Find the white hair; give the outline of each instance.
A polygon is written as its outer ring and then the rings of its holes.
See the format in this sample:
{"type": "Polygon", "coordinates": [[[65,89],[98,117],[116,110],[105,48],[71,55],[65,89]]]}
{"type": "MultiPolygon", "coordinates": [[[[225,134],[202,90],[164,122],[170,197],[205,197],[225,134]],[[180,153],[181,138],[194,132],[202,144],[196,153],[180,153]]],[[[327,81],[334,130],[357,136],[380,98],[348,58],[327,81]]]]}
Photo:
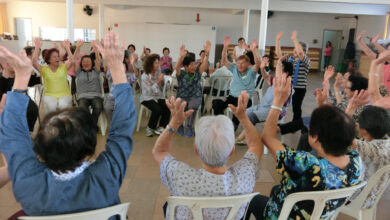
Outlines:
{"type": "Polygon", "coordinates": [[[235,139],[234,127],[231,119],[223,115],[216,116],[207,116],[201,117],[195,127],[195,144],[199,155],[201,159],[207,166],[214,167],[220,167],[225,165],[234,147],[235,139]]]}

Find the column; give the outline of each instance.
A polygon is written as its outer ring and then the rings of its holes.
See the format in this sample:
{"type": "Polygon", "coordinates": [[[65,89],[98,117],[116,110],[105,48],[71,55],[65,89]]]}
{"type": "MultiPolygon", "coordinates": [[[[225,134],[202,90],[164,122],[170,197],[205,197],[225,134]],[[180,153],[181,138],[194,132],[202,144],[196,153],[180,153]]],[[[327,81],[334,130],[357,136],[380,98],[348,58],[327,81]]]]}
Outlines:
{"type": "Polygon", "coordinates": [[[246,42],[250,42],[248,38],[249,30],[250,14],[250,9],[245,9],[244,12],[243,30],[242,38],[243,37],[244,37],[246,41],[246,42]]]}
{"type": "Polygon", "coordinates": [[[105,32],[104,13],[104,4],[100,3],[99,4],[99,35],[97,35],[100,37],[96,39],[103,39],[104,37],[105,32]]]}
{"type": "Polygon", "coordinates": [[[74,41],[74,0],[66,0],[66,7],[67,31],[67,37],[72,44],[74,41]]]}
{"type": "Polygon", "coordinates": [[[261,3],[261,15],[260,22],[259,41],[259,46],[260,54],[263,55],[264,55],[265,51],[266,38],[267,32],[267,21],[269,4],[269,0],[262,0],[261,3]]]}

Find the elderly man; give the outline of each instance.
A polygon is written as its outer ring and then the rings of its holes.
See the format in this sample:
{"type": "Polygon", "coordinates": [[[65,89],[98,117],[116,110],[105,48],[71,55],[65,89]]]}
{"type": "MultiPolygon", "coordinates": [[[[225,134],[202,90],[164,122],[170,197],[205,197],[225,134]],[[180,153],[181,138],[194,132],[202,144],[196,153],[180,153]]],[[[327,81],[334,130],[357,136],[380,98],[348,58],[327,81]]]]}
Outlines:
{"type": "MultiPolygon", "coordinates": [[[[207,197],[218,196],[228,196],[251,193],[254,187],[259,165],[259,161],[263,153],[263,147],[256,129],[249,120],[245,112],[249,97],[248,93],[242,92],[238,99],[238,106],[229,105],[233,112],[240,121],[247,135],[248,151],[241,160],[230,166],[226,165],[228,159],[234,152],[234,128],[230,119],[225,116],[214,116],[202,117],[195,127],[195,137],[194,150],[201,160],[201,169],[195,169],[186,164],[175,159],[169,152],[173,136],[180,125],[192,114],[193,110],[184,112],[186,102],[181,102],[180,98],[176,99],[172,98],[166,101],[171,112],[172,118],[166,129],[157,140],[153,149],[153,157],[160,166],[160,175],[161,181],[169,190],[172,196],[203,196],[207,197]]],[[[221,208],[219,209],[205,209],[203,212],[204,219],[225,219],[229,212],[229,208],[221,208]]],[[[179,206],[176,210],[176,219],[192,219],[191,211],[188,208],[179,206]]],[[[245,207],[242,207],[235,219],[243,218],[245,207]]]]}

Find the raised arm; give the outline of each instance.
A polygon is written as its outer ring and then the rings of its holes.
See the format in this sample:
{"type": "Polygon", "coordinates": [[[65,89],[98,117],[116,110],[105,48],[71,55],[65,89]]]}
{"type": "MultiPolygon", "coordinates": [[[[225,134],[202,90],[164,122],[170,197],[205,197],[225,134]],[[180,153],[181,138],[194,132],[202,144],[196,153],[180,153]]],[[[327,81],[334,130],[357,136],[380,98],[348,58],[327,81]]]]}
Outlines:
{"type": "Polygon", "coordinates": [[[390,59],[390,50],[385,50],[387,51],[382,52],[377,59],[372,60],[370,68],[369,79],[368,90],[369,96],[370,96],[373,103],[380,99],[381,97],[379,90],[379,80],[380,82],[379,76],[384,74],[380,74],[383,70],[383,66],[385,61],[389,61],[390,59]]]}
{"type": "Polygon", "coordinates": [[[380,37],[381,33],[379,33],[379,34],[372,38],[372,42],[375,47],[378,51],[380,53],[384,52],[386,50],[383,46],[378,43],[378,41],[380,37]]]}
{"type": "Polygon", "coordinates": [[[40,64],[37,63],[39,62],[37,62],[39,58],[41,52],[41,48],[42,44],[40,39],[39,38],[35,38],[34,40],[34,44],[35,48],[32,58],[32,64],[34,68],[40,72],[41,72],[42,68],[40,64]]]}
{"type": "Polygon", "coordinates": [[[203,72],[207,71],[209,62],[209,55],[211,47],[211,43],[210,41],[206,41],[204,45],[203,45],[205,53],[204,59],[203,59],[201,64],[199,68],[199,73],[202,74],[203,74],[203,72]]]}
{"type": "Polygon", "coordinates": [[[252,44],[251,45],[251,50],[253,54],[254,58],[255,64],[253,67],[254,71],[255,72],[257,73],[260,67],[260,55],[257,47],[258,45],[256,40],[253,40],[252,44]]]}
{"type": "Polygon", "coordinates": [[[179,76],[180,76],[181,72],[181,70],[180,72],[181,68],[184,58],[186,55],[186,50],[185,45],[182,45],[180,48],[180,56],[177,61],[176,65],[175,69],[176,67],[176,75],[179,76]]]}
{"type": "Polygon", "coordinates": [[[266,81],[268,85],[271,85],[270,78],[271,78],[269,74],[267,74],[266,70],[265,72],[265,68],[269,63],[269,58],[267,57],[263,57],[265,58],[262,58],[260,65],[260,69],[262,77],[264,80],[265,81],[266,81]]]}
{"type": "Polygon", "coordinates": [[[229,60],[227,58],[227,54],[228,46],[230,45],[231,41],[229,36],[226,36],[224,39],[224,45],[223,47],[221,59],[224,66],[227,66],[225,67],[229,68],[230,64],[229,60]]]}
{"type": "Polygon", "coordinates": [[[92,41],[93,51],[95,54],[95,69],[100,72],[101,70],[101,59],[99,51],[97,45],[98,43],[96,41],[92,41]]]}
{"type": "Polygon", "coordinates": [[[357,40],[360,47],[363,51],[365,55],[366,54],[370,59],[376,59],[376,55],[362,40],[363,37],[366,32],[365,30],[361,32],[358,37],[357,40]]]}
{"type": "Polygon", "coordinates": [[[293,31],[292,34],[291,38],[294,44],[294,46],[297,52],[298,56],[299,59],[302,60],[304,59],[304,56],[305,54],[303,50],[302,46],[299,42],[297,38],[298,33],[297,31],[293,31]]]}
{"type": "Polygon", "coordinates": [[[234,47],[232,57],[235,62],[237,60],[236,53],[236,47],[234,47]]]}
{"type": "MultiPolygon", "coordinates": [[[[72,61],[75,67],[75,71],[76,73],[79,68],[79,65],[76,64],[76,62],[79,58],[80,54],[80,49],[84,43],[82,40],[78,40],[76,44],[76,47],[74,56],[72,58],[73,61],[69,60],[70,62],[68,64],[72,61]]],[[[68,70],[70,67],[71,66],[67,66],[68,70]]],[[[93,43],[92,44],[93,46],[93,43]]]]}
{"type": "MultiPolygon", "coordinates": [[[[193,113],[192,109],[185,112],[185,107],[187,103],[184,101],[182,103],[180,98],[176,99],[172,96],[169,100],[167,98],[166,102],[167,106],[170,110],[171,114],[171,119],[168,125],[171,129],[177,130],[182,123],[193,113]]],[[[152,153],[154,158],[156,162],[160,165],[163,160],[166,156],[170,155],[169,151],[170,151],[171,144],[174,133],[165,129],[163,133],[159,136],[153,148],[152,153]]]]}
{"type": "Polygon", "coordinates": [[[280,44],[280,40],[283,36],[284,33],[283,32],[279,32],[276,37],[275,48],[275,53],[279,59],[282,55],[282,52],[280,44]]]}
{"type": "Polygon", "coordinates": [[[238,98],[238,103],[236,108],[233,104],[229,104],[230,109],[231,109],[234,114],[238,119],[243,128],[245,133],[246,141],[248,148],[248,152],[253,152],[258,158],[260,160],[263,154],[263,145],[256,129],[252,123],[250,121],[246,113],[246,109],[248,102],[249,98],[249,94],[245,91],[242,91],[242,92],[238,98]]]}
{"type": "Polygon", "coordinates": [[[61,42],[61,47],[67,52],[68,56],[68,58],[69,62],[67,63],[66,64],[66,68],[69,69],[74,65],[75,61],[75,55],[74,57],[70,49],[70,41],[68,40],[64,40],[66,41],[61,42]]]}
{"type": "Polygon", "coordinates": [[[146,48],[144,45],[143,50],[141,54],[141,58],[140,56],[141,60],[146,56],[146,48]]]}
{"type": "Polygon", "coordinates": [[[346,109],[345,110],[346,113],[352,118],[357,108],[360,107],[367,105],[369,102],[368,97],[368,93],[364,90],[360,90],[362,91],[355,91],[353,96],[349,101],[346,109]]]}
{"type": "Polygon", "coordinates": [[[269,150],[276,161],[277,151],[281,151],[285,150],[285,147],[277,137],[276,138],[278,127],[277,125],[279,117],[281,108],[282,109],[283,105],[289,97],[291,92],[291,77],[286,78],[285,76],[276,76],[274,80],[274,95],[273,104],[269,113],[263,130],[262,139],[263,142],[269,150]]]}
{"type": "Polygon", "coordinates": [[[139,71],[137,67],[136,66],[136,57],[133,52],[130,56],[130,63],[132,66],[134,71],[137,78],[139,77],[139,71]]]}

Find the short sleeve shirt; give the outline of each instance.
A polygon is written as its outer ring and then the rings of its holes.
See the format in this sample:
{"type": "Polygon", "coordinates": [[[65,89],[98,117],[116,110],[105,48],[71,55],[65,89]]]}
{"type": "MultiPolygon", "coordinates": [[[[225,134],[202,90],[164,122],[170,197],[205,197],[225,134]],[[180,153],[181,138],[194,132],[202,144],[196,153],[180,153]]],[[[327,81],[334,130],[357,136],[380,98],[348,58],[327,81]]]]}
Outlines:
{"type": "MultiPolygon", "coordinates": [[[[309,72],[310,68],[310,64],[311,62],[307,55],[305,55],[303,59],[300,61],[297,78],[297,84],[293,87],[296,88],[301,89],[305,89],[307,85],[307,76],[309,72]]],[[[286,59],[287,62],[292,62],[293,64],[293,74],[292,78],[294,79],[296,67],[299,61],[294,59],[296,58],[292,56],[288,56],[286,59]]]]}
{"type": "Polygon", "coordinates": [[[232,73],[233,77],[230,90],[230,95],[234,97],[238,97],[241,93],[243,91],[247,91],[251,99],[255,87],[256,81],[256,76],[257,74],[252,67],[249,67],[244,74],[239,72],[236,64],[231,63],[229,67],[229,69],[232,73]]]}
{"type": "Polygon", "coordinates": [[[51,96],[57,98],[59,98],[65,96],[71,96],[70,88],[68,83],[67,76],[68,69],[66,68],[66,64],[62,64],[60,65],[59,65],[55,73],[53,73],[49,66],[42,66],[41,75],[43,79],[44,85],[45,96],[51,96]]]}
{"type": "Polygon", "coordinates": [[[199,74],[198,69],[194,74],[194,75],[189,74],[188,72],[182,69],[180,75],[177,75],[178,85],[178,90],[177,97],[184,98],[199,98],[202,96],[201,87],[201,74],[199,74]]]}
{"type": "MultiPolygon", "coordinates": [[[[295,151],[286,146],[286,151],[277,151],[277,165],[276,169],[278,173],[282,175],[281,187],[272,194],[266,206],[263,216],[267,219],[277,220],[283,205],[285,198],[289,195],[296,192],[311,191],[321,191],[349,187],[360,183],[362,164],[359,154],[355,151],[349,151],[347,154],[351,160],[345,169],[341,169],[335,166],[325,159],[304,151],[295,151]]],[[[294,206],[290,214],[289,219],[310,219],[310,214],[313,208],[312,201],[303,201],[294,206]]],[[[345,199],[338,199],[336,200],[328,201],[322,214],[321,219],[327,219],[334,214],[336,209],[344,203],[345,199]]]]}
{"type": "MultiPolygon", "coordinates": [[[[184,163],[176,160],[173,156],[166,156],[163,160],[160,166],[160,178],[162,183],[170,192],[172,196],[212,197],[223,196],[229,196],[252,193],[257,176],[259,165],[259,161],[256,155],[251,152],[247,152],[242,159],[229,167],[223,175],[218,175],[208,172],[203,169],[195,169],[184,163]]],[[[225,219],[229,213],[229,209],[225,208],[220,208],[216,209],[203,209],[203,216],[205,220],[218,219],[225,219]]],[[[188,208],[182,206],[176,207],[176,219],[193,219],[191,212],[188,208]]],[[[242,218],[245,212],[245,205],[240,210],[236,220],[242,218]]]]}

